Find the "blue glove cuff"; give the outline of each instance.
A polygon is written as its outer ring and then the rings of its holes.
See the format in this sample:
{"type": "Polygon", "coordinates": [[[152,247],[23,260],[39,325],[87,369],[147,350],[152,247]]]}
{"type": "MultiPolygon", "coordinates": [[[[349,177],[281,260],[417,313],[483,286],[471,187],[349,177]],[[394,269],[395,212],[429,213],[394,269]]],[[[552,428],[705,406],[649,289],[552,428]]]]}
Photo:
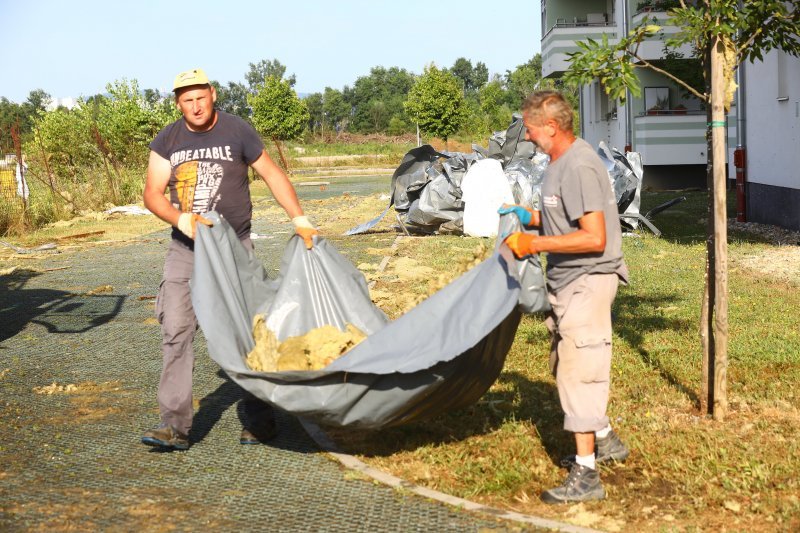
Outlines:
{"type": "Polygon", "coordinates": [[[514,206],[502,207],[498,209],[498,213],[502,215],[505,214],[514,213],[518,218],[520,222],[523,226],[529,226],[531,222],[532,216],[530,212],[526,209],[520,206],[516,205],[514,206]]]}

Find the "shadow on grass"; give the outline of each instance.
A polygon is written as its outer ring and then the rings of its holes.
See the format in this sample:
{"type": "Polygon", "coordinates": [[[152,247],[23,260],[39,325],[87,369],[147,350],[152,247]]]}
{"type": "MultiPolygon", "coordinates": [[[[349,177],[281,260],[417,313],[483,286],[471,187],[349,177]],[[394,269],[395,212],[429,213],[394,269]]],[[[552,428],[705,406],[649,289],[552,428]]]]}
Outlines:
{"type": "Polygon", "coordinates": [[[348,453],[370,457],[385,457],[401,452],[459,442],[474,436],[488,435],[510,421],[527,422],[534,426],[548,454],[556,465],[564,455],[575,452],[572,434],[563,430],[563,417],[554,381],[533,381],[518,372],[503,372],[498,379],[499,384],[509,385],[502,390],[486,392],[478,402],[468,407],[454,410],[439,416],[405,425],[377,430],[361,430],[334,428],[324,428],[326,432],[339,448],[348,453]]]}
{"type": "Polygon", "coordinates": [[[699,397],[694,390],[675,376],[658,357],[650,353],[643,345],[648,333],[667,330],[682,331],[691,330],[696,324],[684,319],[667,317],[653,310],[669,306],[679,299],[675,296],[643,296],[638,294],[621,291],[617,296],[614,307],[617,317],[614,322],[614,329],[621,338],[633,349],[637,352],[643,362],[655,371],[674,388],[691,399],[694,404],[699,406],[699,397]]]}
{"type": "Polygon", "coordinates": [[[544,448],[554,465],[558,465],[563,457],[575,453],[575,447],[573,433],[563,429],[564,416],[559,399],[555,381],[532,381],[519,372],[504,373],[501,377],[502,381],[512,385],[512,389],[506,394],[512,394],[519,399],[519,406],[511,413],[513,419],[529,423],[534,426],[544,448]]]}
{"type": "Polygon", "coordinates": [[[19,269],[8,275],[0,277],[0,342],[19,334],[30,322],[46,327],[47,333],[82,333],[111,321],[120,311],[126,297],[122,295],[98,294],[94,295],[78,294],[60,290],[26,287],[30,281],[41,273],[26,269],[19,269]]]}
{"type": "MultiPolygon", "coordinates": [[[[676,244],[690,244],[705,242],[707,234],[708,204],[708,191],[672,191],[658,192],[648,191],[642,192],[640,212],[645,213],[656,206],[679,196],[685,196],[687,200],[672,207],[653,217],[651,221],[662,233],[661,238],[676,244]]],[[[769,240],[756,234],[732,230],[728,237],[729,242],[736,241],[748,243],[768,243],[769,240]]],[[[735,195],[728,191],[727,202],[727,215],[729,219],[736,216],[736,202],[735,195]]],[[[641,232],[649,232],[642,227],[641,232]]]]}
{"type": "MultiPolygon", "coordinates": [[[[296,435],[304,431],[296,420],[254,397],[229,378],[224,371],[219,370],[216,375],[224,380],[216,389],[202,398],[199,403],[199,409],[195,414],[189,436],[190,443],[195,444],[205,439],[227,409],[236,404],[237,415],[242,428],[248,427],[254,435],[261,439],[261,435],[270,433],[267,427],[271,416],[278,420],[278,437],[262,440],[262,443],[274,448],[284,449],[304,453],[311,453],[317,450],[307,442],[308,438],[298,439],[296,435]]],[[[225,436],[226,439],[235,441],[239,436],[238,429],[235,435],[225,436]]]]}

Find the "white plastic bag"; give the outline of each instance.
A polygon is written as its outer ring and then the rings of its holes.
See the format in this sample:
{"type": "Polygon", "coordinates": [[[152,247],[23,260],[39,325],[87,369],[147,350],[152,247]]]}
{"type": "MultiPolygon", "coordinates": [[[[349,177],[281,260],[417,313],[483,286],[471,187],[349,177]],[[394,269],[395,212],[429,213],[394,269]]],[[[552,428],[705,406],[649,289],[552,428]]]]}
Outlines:
{"type": "Polygon", "coordinates": [[[464,233],[471,236],[486,237],[496,237],[499,220],[498,210],[503,203],[514,204],[514,197],[509,183],[504,173],[501,163],[495,159],[483,159],[473,164],[463,178],[461,186],[464,204],[464,233]]]}

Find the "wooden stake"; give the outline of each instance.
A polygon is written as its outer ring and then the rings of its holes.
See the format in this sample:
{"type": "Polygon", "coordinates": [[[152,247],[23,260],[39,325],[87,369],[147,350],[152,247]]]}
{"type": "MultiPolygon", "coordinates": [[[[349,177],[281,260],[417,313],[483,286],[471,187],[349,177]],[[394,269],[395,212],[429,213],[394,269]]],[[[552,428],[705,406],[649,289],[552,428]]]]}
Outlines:
{"type": "Polygon", "coordinates": [[[727,356],[728,336],[727,261],[727,214],[726,191],[726,133],[724,95],[725,90],[724,61],[724,45],[721,39],[717,38],[711,51],[712,91],[712,119],[711,123],[714,167],[714,265],[715,279],[714,310],[714,377],[713,416],[715,420],[723,421],[727,413],[727,356]]]}

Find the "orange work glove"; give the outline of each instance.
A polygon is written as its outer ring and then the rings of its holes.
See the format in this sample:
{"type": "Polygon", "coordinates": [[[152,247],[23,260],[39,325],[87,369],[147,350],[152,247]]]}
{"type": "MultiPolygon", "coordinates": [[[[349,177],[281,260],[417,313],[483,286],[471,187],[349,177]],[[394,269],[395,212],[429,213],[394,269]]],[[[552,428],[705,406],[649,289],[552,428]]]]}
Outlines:
{"type": "Polygon", "coordinates": [[[308,250],[312,249],[313,245],[313,236],[320,234],[317,229],[315,229],[306,216],[298,216],[291,219],[295,227],[296,234],[300,236],[304,241],[308,250]]]}
{"type": "Polygon", "coordinates": [[[516,232],[509,235],[504,241],[517,258],[522,258],[528,255],[538,253],[535,245],[536,235],[520,232],[516,232]]]}
{"type": "Polygon", "coordinates": [[[197,222],[203,224],[209,227],[213,227],[213,223],[200,215],[192,213],[181,213],[178,222],[178,228],[183,234],[192,239],[195,237],[196,226],[197,222]]]}

